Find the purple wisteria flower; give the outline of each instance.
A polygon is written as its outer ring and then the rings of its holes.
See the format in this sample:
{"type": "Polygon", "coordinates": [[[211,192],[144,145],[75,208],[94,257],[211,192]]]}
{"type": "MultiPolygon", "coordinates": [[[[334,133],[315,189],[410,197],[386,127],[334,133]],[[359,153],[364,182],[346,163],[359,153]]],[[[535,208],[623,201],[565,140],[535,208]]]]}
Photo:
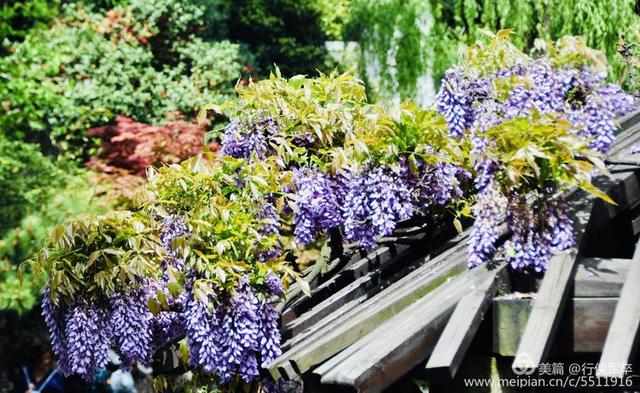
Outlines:
{"type": "Polygon", "coordinates": [[[342,216],[340,208],[342,204],[343,193],[340,180],[316,169],[305,168],[295,171],[295,204],[294,219],[295,223],[294,234],[297,241],[304,246],[312,242],[320,231],[327,231],[342,224],[342,216]]]}
{"type": "MultiPolygon", "coordinates": [[[[280,218],[273,203],[264,203],[257,216],[261,223],[261,227],[258,229],[258,233],[262,236],[271,236],[279,234],[280,222],[280,218]]],[[[263,262],[281,257],[282,253],[279,247],[276,246],[270,249],[257,251],[257,255],[258,261],[263,262]]]]}
{"type": "Polygon", "coordinates": [[[41,306],[44,319],[50,333],[52,348],[58,359],[58,363],[61,370],[69,370],[65,360],[68,358],[66,337],[64,319],[64,310],[52,302],[50,296],[50,288],[47,286],[44,293],[41,306]]]}
{"type": "Polygon", "coordinates": [[[159,236],[162,246],[166,252],[168,257],[165,263],[168,263],[175,267],[180,271],[184,268],[184,261],[174,247],[173,242],[179,238],[188,235],[189,231],[186,225],[183,217],[174,214],[165,218],[162,224],[162,229],[159,236]]]}
{"type": "Polygon", "coordinates": [[[446,73],[439,92],[437,96],[437,109],[445,118],[450,128],[450,134],[455,137],[459,137],[463,136],[465,131],[473,121],[473,109],[471,105],[473,101],[473,95],[470,94],[472,83],[470,79],[464,76],[461,68],[457,67],[452,67],[446,73]]]}
{"type": "Polygon", "coordinates": [[[264,367],[282,354],[280,343],[281,338],[278,321],[279,319],[279,313],[273,306],[263,301],[258,308],[258,318],[259,340],[258,345],[260,349],[261,357],[261,366],[264,367]]]}
{"type": "Polygon", "coordinates": [[[273,153],[269,143],[275,136],[279,136],[282,133],[276,120],[272,117],[260,117],[249,122],[240,120],[232,120],[227,126],[224,133],[221,137],[222,153],[236,158],[250,158],[253,154],[259,159],[263,159],[273,153]]]}
{"type": "Polygon", "coordinates": [[[446,205],[463,196],[463,191],[461,187],[461,180],[471,179],[471,174],[465,170],[451,163],[443,162],[428,165],[420,158],[415,159],[415,168],[412,170],[405,156],[401,156],[399,162],[398,181],[403,182],[411,192],[414,204],[417,210],[425,210],[434,205],[446,205]]]}
{"type": "Polygon", "coordinates": [[[275,296],[279,296],[283,294],[284,290],[282,282],[280,278],[271,270],[267,275],[265,279],[265,283],[271,294],[275,296]]]}
{"type": "Polygon", "coordinates": [[[64,318],[65,328],[65,340],[67,348],[61,352],[67,356],[60,362],[60,369],[63,375],[67,376],[73,373],[78,374],[86,381],[92,380],[98,369],[102,368],[108,363],[109,337],[109,331],[106,312],[101,309],[91,307],[81,301],[69,309],[64,318]]]}
{"type": "Polygon", "coordinates": [[[597,89],[586,97],[585,102],[583,106],[570,112],[568,117],[571,122],[576,128],[578,135],[590,141],[589,147],[602,153],[606,153],[615,140],[616,128],[615,117],[630,112],[634,106],[634,98],[630,95],[626,93],[617,85],[607,85],[597,89]]]}
{"type": "Polygon", "coordinates": [[[218,367],[220,362],[217,334],[217,328],[219,324],[217,313],[209,309],[208,305],[190,295],[185,306],[184,317],[183,315],[189,350],[189,358],[192,366],[199,367],[204,371],[208,373],[219,373],[218,367]]]}
{"type": "Polygon", "coordinates": [[[476,267],[481,264],[489,260],[492,256],[496,249],[496,242],[500,234],[500,227],[505,218],[507,207],[507,198],[500,191],[493,181],[478,194],[477,201],[473,208],[473,212],[475,219],[470,236],[469,257],[468,264],[470,268],[476,267]]]}
{"type": "Polygon", "coordinates": [[[507,261],[514,270],[521,270],[530,267],[539,272],[544,270],[548,261],[552,254],[550,247],[545,242],[545,238],[543,235],[544,228],[540,227],[539,220],[532,208],[526,201],[516,197],[512,197],[508,203],[507,223],[509,228],[513,233],[512,238],[505,243],[505,252],[507,261]]]}
{"type": "Polygon", "coordinates": [[[109,325],[112,331],[113,339],[116,349],[122,361],[123,367],[130,367],[137,362],[143,364],[150,364],[152,353],[151,349],[152,333],[151,332],[153,316],[146,305],[150,295],[140,288],[126,293],[117,294],[111,297],[110,302],[111,308],[111,312],[109,320],[109,325]]]}
{"type": "Polygon", "coordinates": [[[400,180],[400,174],[395,172],[388,168],[378,168],[365,171],[350,178],[344,204],[343,216],[345,240],[358,243],[362,248],[371,249],[375,245],[379,237],[390,235],[396,227],[397,222],[409,219],[413,214],[415,209],[410,191],[406,183],[400,180]]]}
{"type": "Polygon", "coordinates": [[[242,277],[237,287],[235,295],[215,305],[215,309],[209,307],[215,304],[206,305],[193,297],[186,303],[185,320],[190,353],[191,365],[201,368],[204,372],[217,375],[222,383],[228,383],[234,376],[238,376],[247,383],[258,379],[259,375],[259,365],[268,363],[280,354],[280,336],[277,311],[267,303],[258,299],[247,278],[242,277]]]}
{"type": "Polygon", "coordinates": [[[461,198],[463,194],[460,184],[460,179],[465,178],[470,178],[470,174],[463,169],[450,163],[442,162],[434,165],[434,169],[426,173],[424,180],[423,195],[439,205],[445,205],[456,199],[461,198]]]}
{"type": "Polygon", "coordinates": [[[566,204],[559,200],[552,200],[546,203],[546,208],[539,215],[532,206],[520,198],[513,198],[509,205],[509,212],[507,218],[507,222],[514,235],[505,245],[507,261],[514,269],[519,270],[532,267],[536,272],[544,272],[554,251],[564,251],[574,246],[573,229],[573,224],[568,214],[566,204]]]}

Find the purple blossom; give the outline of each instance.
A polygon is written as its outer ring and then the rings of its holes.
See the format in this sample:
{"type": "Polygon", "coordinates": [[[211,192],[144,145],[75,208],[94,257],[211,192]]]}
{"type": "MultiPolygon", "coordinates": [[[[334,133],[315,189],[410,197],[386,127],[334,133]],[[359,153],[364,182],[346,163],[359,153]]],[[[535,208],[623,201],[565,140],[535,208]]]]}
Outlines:
{"type": "Polygon", "coordinates": [[[537,208],[521,198],[513,197],[509,204],[509,212],[507,216],[507,222],[513,233],[512,238],[505,243],[507,262],[516,270],[531,268],[538,272],[544,272],[554,252],[568,249],[574,246],[573,225],[565,203],[559,200],[545,201],[546,208],[537,208]]]}
{"type": "Polygon", "coordinates": [[[173,244],[175,240],[188,234],[189,230],[185,224],[183,217],[176,215],[170,215],[162,222],[162,229],[159,236],[162,246],[167,254],[167,262],[181,271],[184,266],[184,261],[176,251],[173,244]]]}
{"type": "MultiPolygon", "coordinates": [[[[264,203],[257,216],[261,223],[258,233],[262,236],[267,237],[279,234],[280,218],[275,207],[272,203],[264,203]]],[[[258,261],[263,262],[281,257],[282,253],[278,246],[266,250],[262,249],[257,252],[257,257],[258,261]]]]}
{"type": "Polygon", "coordinates": [[[258,312],[259,302],[252,290],[247,280],[241,279],[232,302],[232,306],[225,314],[218,333],[220,357],[220,365],[217,374],[224,382],[228,382],[227,376],[231,373],[238,374],[246,383],[253,380],[259,375],[256,354],[258,347],[259,330],[258,321],[258,312]]]}
{"type": "Polygon", "coordinates": [[[406,157],[402,156],[399,161],[398,179],[410,190],[415,204],[418,209],[424,210],[433,205],[445,205],[463,196],[463,191],[460,182],[464,179],[468,179],[472,176],[467,171],[453,164],[445,162],[441,162],[434,164],[426,164],[422,159],[418,158],[415,161],[416,168],[412,170],[406,157]]]}
{"type": "Polygon", "coordinates": [[[552,248],[559,251],[563,251],[572,248],[575,244],[573,233],[573,221],[569,214],[568,208],[565,202],[561,200],[555,200],[549,204],[545,213],[545,218],[544,225],[547,230],[547,240],[552,248]]]}
{"type": "Polygon", "coordinates": [[[52,302],[50,296],[50,289],[47,285],[42,301],[42,314],[49,331],[53,350],[59,360],[59,365],[62,370],[69,370],[65,360],[68,358],[66,337],[64,319],[64,310],[52,302]]]}
{"type": "Polygon", "coordinates": [[[524,200],[515,196],[510,199],[507,216],[507,223],[513,234],[511,239],[505,242],[506,258],[511,267],[516,270],[521,270],[531,266],[537,271],[543,271],[546,267],[547,263],[551,256],[551,251],[545,238],[542,234],[538,218],[530,205],[524,200]]]}
{"type": "Polygon", "coordinates": [[[283,294],[284,290],[281,279],[272,271],[269,271],[265,279],[265,283],[271,294],[275,296],[279,296],[283,294]]]}
{"type": "Polygon", "coordinates": [[[295,199],[296,209],[293,214],[295,223],[294,234],[298,242],[303,245],[307,245],[312,242],[320,231],[325,231],[338,226],[342,223],[341,210],[342,191],[340,181],[335,178],[323,173],[316,169],[305,168],[295,171],[295,199]]]}
{"type": "Polygon", "coordinates": [[[66,358],[61,358],[60,369],[63,375],[67,376],[73,373],[79,374],[86,381],[92,380],[98,369],[102,368],[108,363],[109,337],[109,329],[107,323],[107,316],[105,310],[93,308],[81,301],[69,309],[64,318],[65,328],[65,339],[67,348],[60,353],[66,354],[66,358]]]}
{"type": "Polygon", "coordinates": [[[478,160],[474,163],[474,167],[476,171],[476,176],[474,180],[477,192],[481,193],[490,185],[493,180],[494,174],[498,168],[497,164],[492,160],[487,158],[482,160],[478,160]]]}
{"type": "Polygon", "coordinates": [[[152,326],[153,347],[158,348],[172,342],[182,336],[185,335],[186,331],[183,318],[183,313],[179,311],[167,310],[163,310],[153,317],[152,326]]]}
{"type": "Polygon", "coordinates": [[[437,96],[437,109],[445,118],[450,128],[450,134],[455,137],[459,137],[463,136],[465,131],[473,121],[473,110],[471,106],[473,99],[470,89],[472,85],[471,81],[463,75],[462,69],[458,67],[452,67],[446,73],[439,92],[437,96]]]}
{"type": "Polygon", "coordinates": [[[152,333],[151,329],[153,316],[146,305],[150,296],[141,289],[137,289],[126,293],[116,294],[110,299],[110,303],[112,311],[109,320],[109,325],[112,330],[113,338],[116,349],[120,356],[124,367],[130,367],[137,362],[148,365],[151,361],[152,351],[151,347],[152,333]]]}
{"type": "Polygon", "coordinates": [[[260,349],[262,365],[263,368],[282,354],[280,343],[281,338],[278,321],[279,319],[279,314],[275,308],[266,302],[262,302],[258,310],[258,319],[259,323],[258,327],[259,331],[259,340],[258,344],[260,349]]]}
{"type": "Polygon", "coordinates": [[[473,212],[475,219],[470,236],[469,255],[468,265],[471,269],[489,260],[492,256],[496,249],[496,242],[500,234],[499,229],[505,218],[507,206],[507,198],[500,191],[495,183],[493,181],[478,194],[477,201],[473,208],[473,212]]]}
{"type": "Polygon", "coordinates": [[[259,159],[264,159],[273,152],[270,146],[271,139],[282,134],[279,126],[273,117],[262,117],[249,122],[238,120],[233,120],[229,122],[221,138],[222,149],[221,153],[237,158],[249,158],[253,155],[259,159]]]}
{"type": "Polygon", "coordinates": [[[397,222],[408,219],[413,215],[414,209],[411,193],[407,185],[400,178],[400,174],[393,171],[388,168],[375,168],[353,176],[349,179],[347,192],[344,202],[344,208],[343,212],[345,240],[359,243],[364,249],[371,249],[376,243],[378,238],[392,233],[396,226],[397,222]]]}
{"type": "Polygon", "coordinates": [[[608,151],[615,138],[616,128],[615,117],[629,112],[633,109],[635,101],[631,95],[623,91],[619,86],[610,84],[597,89],[586,97],[584,106],[569,113],[569,119],[577,129],[577,133],[582,137],[590,140],[589,148],[590,147],[602,153],[608,151]]]}
{"type": "Polygon", "coordinates": [[[228,383],[235,375],[247,382],[255,381],[259,375],[259,365],[269,362],[281,354],[280,343],[280,336],[277,311],[265,301],[260,301],[255,294],[246,277],[241,277],[234,296],[217,302],[215,308],[210,308],[214,303],[206,305],[191,295],[184,313],[191,364],[196,367],[200,367],[204,372],[217,375],[222,383],[228,383]]]}
{"type": "Polygon", "coordinates": [[[190,295],[185,305],[184,320],[189,350],[189,357],[191,365],[202,368],[206,373],[218,373],[219,362],[219,356],[216,329],[219,323],[216,313],[209,310],[207,305],[190,295]]]}
{"type": "Polygon", "coordinates": [[[424,179],[423,195],[427,197],[439,205],[445,205],[453,200],[461,198],[463,193],[459,183],[459,178],[466,178],[471,177],[469,173],[457,166],[450,163],[443,162],[435,164],[432,171],[427,172],[424,179]]]}

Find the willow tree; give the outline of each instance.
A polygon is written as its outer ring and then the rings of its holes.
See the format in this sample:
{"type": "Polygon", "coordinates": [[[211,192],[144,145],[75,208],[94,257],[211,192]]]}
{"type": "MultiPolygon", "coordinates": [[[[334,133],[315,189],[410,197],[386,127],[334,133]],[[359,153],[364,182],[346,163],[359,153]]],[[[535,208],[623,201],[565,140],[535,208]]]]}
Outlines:
{"type": "Polygon", "coordinates": [[[397,95],[403,98],[416,96],[418,77],[429,73],[437,85],[442,78],[445,70],[456,61],[459,44],[469,44],[477,40],[482,30],[492,30],[511,29],[515,31],[514,43],[523,48],[533,48],[535,38],[556,39],[564,35],[583,35],[589,46],[602,50],[606,53],[610,63],[610,75],[617,75],[621,67],[616,56],[616,46],[619,35],[625,27],[631,26],[638,16],[634,11],[635,0],[524,0],[516,2],[508,0],[447,0],[443,1],[395,0],[353,0],[345,38],[360,42],[360,73],[366,80],[375,99],[387,99],[397,95]],[[366,77],[366,67],[374,63],[377,75],[366,77]]]}

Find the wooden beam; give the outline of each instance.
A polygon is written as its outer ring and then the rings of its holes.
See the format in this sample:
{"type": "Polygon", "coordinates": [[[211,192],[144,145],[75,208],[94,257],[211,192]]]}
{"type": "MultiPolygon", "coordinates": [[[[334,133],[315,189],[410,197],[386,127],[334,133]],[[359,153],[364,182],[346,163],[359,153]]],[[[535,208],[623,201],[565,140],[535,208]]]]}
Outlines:
{"type": "Polygon", "coordinates": [[[535,370],[541,362],[545,360],[551,347],[552,342],[565,305],[570,293],[570,287],[569,282],[575,268],[576,251],[553,256],[533,304],[526,327],[512,366],[512,370],[535,370]]]}
{"type": "Polygon", "coordinates": [[[374,255],[366,257],[347,270],[352,276],[349,281],[350,283],[342,288],[335,288],[334,282],[327,282],[318,288],[334,287],[332,291],[327,290],[325,295],[330,293],[332,294],[323,300],[316,298],[320,302],[304,312],[297,318],[286,324],[283,328],[283,336],[288,337],[297,335],[339,308],[375,289],[380,282],[381,274],[395,265],[409,264],[416,259],[418,252],[423,247],[411,247],[403,245],[397,247],[397,251],[390,252],[394,247],[382,247],[374,255]],[[378,268],[371,266],[375,260],[378,268]],[[364,266],[372,268],[364,270],[364,266]],[[358,277],[358,273],[363,275],[358,277]]]}
{"type": "Polygon", "coordinates": [[[273,376],[294,377],[297,373],[302,373],[323,362],[349,346],[381,324],[426,294],[432,291],[444,282],[466,271],[467,244],[457,244],[390,286],[382,292],[332,321],[331,329],[318,329],[308,336],[301,342],[272,362],[267,367],[273,376]]]}
{"type": "Polygon", "coordinates": [[[624,130],[625,130],[635,125],[640,122],[640,109],[636,108],[633,112],[629,113],[622,117],[615,120],[620,125],[620,129],[623,130],[621,133],[623,135],[624,130]]]}
{"type": "MultiPolygon", "coordinates": [[[[569,322],[571,341],[565,343],[565,349],[575,353],[599,353],[603,348],[608,329],[614,314],[614,309],[618,299],[609,297],[597,298],[572,298],[567,306],[566,318],[573,318],[569,322]]],[[[527,319],[531,311],[532,299],[526,298],[501,297],[493,300],[493,321],[492,325],[493,333],[492,344],[493,354],[507,357],[516,356],[519,342],[523,336],[527,319]]]]}
{"type": "Polygon", "coordinates": [[[491,270],[485,266],[467,271],[458,277],[441,285],[431,293],[421,298],[391,319],[380,325],[346,350],[313,372],[322,374],[321,383],[351,386],[361,393],[374,393],[381,392],[427,358],[453,310],[456,304],[471,291],[491,280],[503,269],[504,264],[491,270]]]}
{"type": "Polygon", "coordinates": [[[625,376],[626,367],[632,359],[638,344],[638,332],[640,324],[640,243],[638,241],[634,254],[614,315],[603,349],[596,375],[600,377],[612,377],[621,378],[625,376]]]}
{"type": "Polygon", "coordinates": [[[582,258],[578,266],[574,279],[574,286],[573,297],[619,297],[621,289],[630,266],[631,259],[625,259],[613,258],[609,259],[601,258],[582,258]]]}
{"type": "MultiPolygon", "coordinates": [[[[351,279],[349,284],[343,288],[336,291],[330,296],[283,327],[283,337],[294,337],[282,347],[287,348],[300,339],[300,333],[308,329],[333,312],[346,306],[351,307],[363,302],[382,291],[394,282],[400,279],[412,271],[418,268],[448,249],[459,243],[466,241],[469,232],[456,236],[456,229],[451,225],[440,230],[426,241],[421,242],[410,247],[402,246],[395,255],[390,255],[388,260],[382,261],[377,268],[359,272],[363,275],[355,279],[351,279]]],[[[353,266],[358,267],[359,262],[353,266]]],[[[369,256],[367,260],[373,260],[369,256]]]]}
{"type": "MultiPolygon", "coordinates": [[[[285,309],[282,316],[283,323],[289,323],[321,302],[356,279],[366,274],[390,263],[399,254],[404,253],[411,247],[408,245],[390,245],[378,247],[368,254],[361,256],[357,253],[352,256],[352,260],[345,269],[339,272],[325,282],[312,289],[311,296],[307,297],[301,297],[285,309]]],[[[422,239],[425,234],[421,234],[418,238],[422,239]]]]}
{"type": "Polygon", "coordinates": [[[436,379],[444,374],[453,379],[484,317],[486,311],[491,304],[500,280],[495,277],[490,277],[486,281],[466,295],[461,300],[456,306],[454,311],[438,341],[427,363],[426,368],[428,374],[433,375],[436,379]]]}

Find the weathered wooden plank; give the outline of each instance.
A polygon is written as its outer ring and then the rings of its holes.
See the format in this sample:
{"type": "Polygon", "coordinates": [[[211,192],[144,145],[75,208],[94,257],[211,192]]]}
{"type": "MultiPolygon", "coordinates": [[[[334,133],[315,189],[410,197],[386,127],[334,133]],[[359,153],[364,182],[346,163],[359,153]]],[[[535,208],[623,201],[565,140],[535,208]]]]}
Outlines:
{"type": "Polygon", "coordinates": [[[493,329],[492,336],[492,347],[493,353],[502,356],[515,356],[521,337],[524,332],[530,312],[532,302],[530,298],[501,298],[494,299],[492,306],[492,325],[493,329]]]}
{"type": "Polygon", "coordinates": [[[407,306],[431,291],[450,278],[459,274],[466,270],[466,258],[467,250],[465,244],[458,244],[434,258],[433,260],[417,269],[390,286],[384,291],[369,299],[360,306],[346,313],[332,323],[331,329],[321,329],[306,337],[304,341],[292,348],[270,364],[268,368],[272,374],[287,377],[295,373],[303,372],[320,363],[344,349],[372,330],[378,325],[395,315],[407,306]]]}
{"type": "Polygon", "coordinates": [[[630,265],[630,259],[622,259],[614,258],[610,259],[598,258],[581,258],[574,279],[574,297],[618,297],[630,265]]]}
{"type": "MultiPolygon", "coordinates": [[[[419,269],[426,264],[434,271],[440,270],[443,275],[447,268],[441,259],[434,259],[439,255],[446,252],[458,244],[463,244],[468,238],[469,230],[460,235],[448,240],[443,243],[434,236],[434,244],[428,243],[428,247],[432,249],[426,257],[420,258],[413,263],[407,264],[403,263],[401,269],[390,276],[386,276],[388,272],[382,272],[382,277],[380,277],[374,282],[375,288],[350,301],[347,301],[334,311],[325,316],[321,319],[305,330],[295,335],[284,343],[282,347],[284,351],[288,351],[293,347],[303,342],[316,333],[335,328],[335,324],[339,322],[346,314],[382,291],[385,290],[391,285],[417,269],[419,269]],[[437,248],[432,246],[438,244],[437,248]]],[[[339,291],[333,296],[326,300],[327,302],[340,301],[343,296],[349,299],[351,290],[358,291],[369,284],[366,280],[373,274],[377,274],[376,270],[367,276],[361,278],[339,291]]],[[[453,262],[457,264],[457,269],[463,270],[464,264],[462,261],[453,262]]],[[[304,314],[298,319],[306,317],[307,314],[304,314]]],[[[320,308],[323,304],[316,306],[320,308]]]]}
{"type": "Polygon", "coordinates": [[[635,354],[638,343],[638,331],[640,326],[640,243],[638,241],[634,254],[614,315],[603,349],[596,375],[603,377],[615,377],[620,378],[624,377],[626,366],[635,354]]]}
{"type": "Polygon", "coordinates": [[[532,307],[522,340],[520,342],[516,356],[512,365],[513,370],[535,370],[548,354],[563,310],[570,293],[570,287],[569,282],[575,268],[576,251],[553,256],[532,307]]]}
{"type": "MultiPolygon", "coordinates": [[[[379,283],[381,274],[393,264],[409,264],[411,259],[415,259],[415,255],[421,247],[411,247],[403,245],[396,247],[399,249],[391,255],[389,247],[382,247],[379,252],[372,256],[363,259],[355,264],[353,268],[348,269],[355,274],[360,265],[371,265],[371,261],[381,258],[378,268],[366,272],[362,271],[360,272],[363,276],[352,279],[350,284],[341,289],[334,290],[332,294],[287,324],[283,328],[283,333],[284,337],[295,336],[345,304],[359,297],[372,290],[379,283]]],[[[321,287],[329,286],[333,283],[325,283],[321,287]]]]}
{"type": "Polygon", "coordinates": [[[346,350],[346,355],[340,354],[336,356],[337,360],[331,359],[328,363],[333,364],[332,368],[321,366],[317,372],[323,372],[321,383],[351,386],[363,393],[374,393],[382,391],[428,357],[445,324],[458,301],[471,291],[491,279],[503,269],[504,264],[491,270],[484,266],[466,272],[454,279],[441,285],[430,294],[421,298],[403,310],[391,319],[380,325],[346,350]]]}
{"type": "MultiPolygon", "coordinates": [[[[358,298],[362,298],[360,303],[382,291],[387,287],[407,274],[426,263],[432,258],[461,242],[466,241],[468,232],[456,237],[456,231],[452,224],[437,232],[425,242],[415,243],[410,247],[403,247],[387,261],[382,262],[377,269],[372,269],[364,275],[354,280],[349,284],[336,292],[294,320],[285,325],[283,329],[284,337],[293,336],[294,340],[303,331],[309,328],[328,315],[347,304],[352,306],[358,298]]],[[[291,346],[288,342],[285,347],[291,346]]]]}
{"type": "Polygon", "coordinates": [[[625,134],[624,130],[628,129],[634,125],[640,122],[640,109],[635,109],[635,110],[617,119],[616,120],[619,125],[621,130],[622,130],[621,135],[625,134]]]}
{"type": "Polygon", "coordinates": [[[283,314],[282,319],[285,324],[292,321],[328,297],[354,280],[390,263],[398,253],[402,253],[409,249],[410,245],[389,245],[379,247],[375,249],[370,253],[363,256],[356,254],[353,261],[343,270],[330,279],[313,289],[310,297],[302,297],[286,309],[283,314]]]}
{"type": "Polygon", "coordinates": [[[484,317],[486,311],[491,304],[499,283],[498,277],[491,277],[460,300],[439,339],[425,367],[428,373],[436,378],[445,374],[452,378],[454,378],[463,359],[484,317]]]}
{"type": "MultiPolygon", "coordinates": [[[[612,319],[617,298],[606,297],[602,298],[573,298],[567,306],[568,311],[567,317],[573,316],[570,322],[570,333],[572,340],[565,349],[578,353],[597,353],[602,350],[610,323],[612,319]]],[[[524,333],[532,302],[531,298],[509,298],[502,297],[494,299],[493,305],[493,339],[492,346],[494,354],[501,356],[515,356],[519,342],[524,333]]]]}

